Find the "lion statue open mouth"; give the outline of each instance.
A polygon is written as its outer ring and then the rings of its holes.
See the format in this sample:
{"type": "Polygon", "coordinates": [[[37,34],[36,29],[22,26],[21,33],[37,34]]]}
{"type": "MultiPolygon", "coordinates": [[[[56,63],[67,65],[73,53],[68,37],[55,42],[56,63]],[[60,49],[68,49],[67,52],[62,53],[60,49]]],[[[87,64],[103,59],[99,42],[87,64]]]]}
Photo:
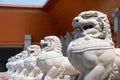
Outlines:
{"type": "Polygon", "coordinates": [[[98,11],[84,11],[86,12],[81,12],[79,15],[74,18],[72,24],[75,30],[74,31],[75,39],[69,43],[67,51],[68,55],[68,56],[72,65],[78,70],[82,73],[82,76],[80,80],[106,80],[106,77],[108,77],[111,71],[111,69],[113,65],[115,58],[115,49],[112,40],[110,27],[108,19],[106,15],[106,14],[103,13],[98,11]]]}

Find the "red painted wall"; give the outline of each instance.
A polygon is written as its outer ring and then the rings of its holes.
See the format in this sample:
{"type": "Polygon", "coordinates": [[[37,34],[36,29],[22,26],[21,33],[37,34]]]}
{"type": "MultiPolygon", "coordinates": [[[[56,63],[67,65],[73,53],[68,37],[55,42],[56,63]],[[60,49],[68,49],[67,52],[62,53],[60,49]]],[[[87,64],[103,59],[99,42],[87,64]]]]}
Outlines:
{"type": "Polygon", "coordinates": [[[114,11],[114,9],[120,6],[120,0],[91,0],[93,1],[85,0],[49,0],[49,1],[45,7],[42,8],[44,9],[38,8],[31,8],[13,7],[0,7],[0,45],[23,45],[24,43],[24,35],[27,34],[31,34],[32,36],[32,40],[33,44],[39,44],[39,41],[45,36],[52,35],[56,35],[58,36],[67,34],[65,33],[67,32],[72,32],[73,30],[71,23],[73,18],[81,12],[83,11],[90,10],[98,10],[103,12],[107,14],[110,21],[111,27],[112,29],[113,27],[113,20],[112,16],[111,16],[114,11]]]}
{"type": "Polygon", "coordinates": [[[23,45],[24,41],[24,35],[27,34],[31,34],[32,36],[32,42],[35,43],[39,43],[40,39],[41,39],[45,36],[52,34],[56,34],[56,31],[52,29],[54,28],[52,27],[57,28],[55,27],[54,26],[52,19],[51,21],[51,16],[46,12],[44,12],[39,9],[34,9],[26,8],[28,9],[22,8],[0,8],[0,45],[23,45]]]}

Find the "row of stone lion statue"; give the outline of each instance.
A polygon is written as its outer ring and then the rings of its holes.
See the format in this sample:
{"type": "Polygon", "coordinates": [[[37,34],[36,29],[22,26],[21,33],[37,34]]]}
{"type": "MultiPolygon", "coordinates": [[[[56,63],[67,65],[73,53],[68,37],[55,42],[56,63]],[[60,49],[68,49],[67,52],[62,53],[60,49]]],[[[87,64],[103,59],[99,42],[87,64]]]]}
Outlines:
{"type": "MultiPolygon", "coordinates": [[[[63,77],[62,76],[69,75],[76,75],[76,79],[78,77],[79,73],[71,64],[68,59],[68,57],[63,56],[62,50],[61,49],[62,47],[60,39],[56,36],[48,36],[43,39],[45,40],[41,40],[41,46],[45,46],[41,49],[42,48],[38,45],[31,45],[24,51],[8,59],[8,64],[7,62],[6,66],[8,69],[8,70],[5,75],[11,79],[12,80],[61,80],[59,79],[63,77]]],[[[69,78],[69,76],[68,77],[68,79],[65,80],[68,80],[69,78]]],[[[64,80],[66,79],[64,78],[63,78],[64,80]]]]}
{"type": "Polygon", "coordinates": [[[6,66],[8,70],[5,74],[6,76],[10,78],[10,80],[120,80],[120,49],[115,48],[112,40],[111,33],[110,25],[106,14],[103,13],[98,11],[84,11],[86,12],[81,12],[79,15],[74,18],[72,24],[74,28],[74,39],[70,41],[70,42],[67,47],[66,52],[67,56],[64,56],[62,51],[63,47],[60,39],[56,36],[48,36],[43,39],[40,43],[41,47],[38,45],[33,45],[29,46],[26,50],[8,59],[8,64],[7,62],[6,66]],[[69,75],[74,76],[74,78],[72,77],[68,79],[67,77],[66,79],[67,74],[69,77],[69,75]]]}

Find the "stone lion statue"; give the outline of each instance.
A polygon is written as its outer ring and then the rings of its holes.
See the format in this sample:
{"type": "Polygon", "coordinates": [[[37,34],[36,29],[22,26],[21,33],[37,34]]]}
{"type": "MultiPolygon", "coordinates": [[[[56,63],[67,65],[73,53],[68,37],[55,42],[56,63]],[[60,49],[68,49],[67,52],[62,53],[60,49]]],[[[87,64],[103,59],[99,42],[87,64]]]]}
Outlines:
{"type": "Polygon", "coordinates": [[[6,76],[10,76],[9,75],[14,73],[16,71],[15,62],[17,59],[15,56],[13,57],[11,57],[9,58],[7,64],[6,62],[6,67],[8,70],[5,74],[6,76]]]}
{"type": "Polygon", "coordinates": [[[118,59],[115,61],[116,54],[115,51],[114,45],[112,41],[111,32],[109,22],[106,14],[103,13],[98,11],[84,11],[86,12],[81,12],[79,15],[74,18],[72,24],[74,28],[75,38],[74,40],[70,42],[67,49],[67,53],[70,61],[73,66],[82,73],[81,76],[80,80],[105,80],[109,79],[110,80],[110,76],[113,75],[111,71],[116,71],[112,68],[114,63],[116,66],[116,62],[118,59]]]}
{"type": "Polygon", "coordinates": [[[15,73],[18,74],[20,74],[24,68],[24,64],[23,64],[25,59],[27,56],[28,52],[27,51],[23,51],[20,53],[16,55],[20,56],[18,60],[16,62],[16,67],[17,69],[15,73]]]}
{"type": "Polygon", "coordinates": [[[40,69],[36,66],[37,64],[36,65],[37,60],[36,62],[37,58],[37,57],[41,51],[41,50],[40,46],[36,45],[29,45],[31,46],[27,47],[28,56],[24,61],[24,67],[25,67],[22,73],[20,74],[24,75],[24,80],[35,80],[35,78],[40,71],[40,69]]]}
{"type": "Polygon", "coordinates": [[[5,74],[5,76],[9,77],[9,79],[14,80],[35,80],[37,76],[37,75],[41,75],[39,74],[40,70],[36,65],[36,63],[37,57],[41,51],[41,50],[40,46],[36,45],[30,45],[26,50],[21,52],[14,56],[8,59],[9,62],[6,64],[6,66],[8,69],[8,70],[5,74]]]}
{"type": "Polygon", "coordinates": [[[41,40],[41,45],[43,46],[42,51],[41,55],[40,53],[37,59],[37,66],[40,68],[41,72],[45,73],[43,79],[46,80],[59,80],[59,76],[63,74],[64,75],[76,75],[80,73],[70,64],[70,63],[68,59],[68,58],[63,56],[61,48],[62,46],[61,47],[61,42],[59,38],[55,36],[48,36],[43,39],[45,40],[41,40]]]}
{"type": "Polygon", "coordinates": [[[8,70],[5,74],[5,76],[6,76],[12,79],[19,75],[22,71],[24,68],[24,67],[23,63],[25,58],[27,54],[27,51],[23,51],[17,54],[18,55],[12,56],[12,57],[8,59],[8,64],[7,62],[6,66],[8,70]],[[11,76],[11,74],[12,74],[12,75],[11,76]]]}

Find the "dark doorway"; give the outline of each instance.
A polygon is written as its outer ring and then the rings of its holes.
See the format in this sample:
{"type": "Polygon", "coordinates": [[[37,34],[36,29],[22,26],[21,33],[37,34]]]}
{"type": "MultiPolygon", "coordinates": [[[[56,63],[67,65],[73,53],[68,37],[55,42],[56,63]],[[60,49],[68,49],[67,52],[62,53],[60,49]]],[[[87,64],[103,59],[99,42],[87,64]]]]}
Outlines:
{"type": "Polygon", "coordinates": [[[4,72],[8,69],[6,69],[6,64],[9,57],[10,59],[10,57],[15,55],[19,53],[23,50],[23,46],[0,46],[0,72],[4,72]]]}

